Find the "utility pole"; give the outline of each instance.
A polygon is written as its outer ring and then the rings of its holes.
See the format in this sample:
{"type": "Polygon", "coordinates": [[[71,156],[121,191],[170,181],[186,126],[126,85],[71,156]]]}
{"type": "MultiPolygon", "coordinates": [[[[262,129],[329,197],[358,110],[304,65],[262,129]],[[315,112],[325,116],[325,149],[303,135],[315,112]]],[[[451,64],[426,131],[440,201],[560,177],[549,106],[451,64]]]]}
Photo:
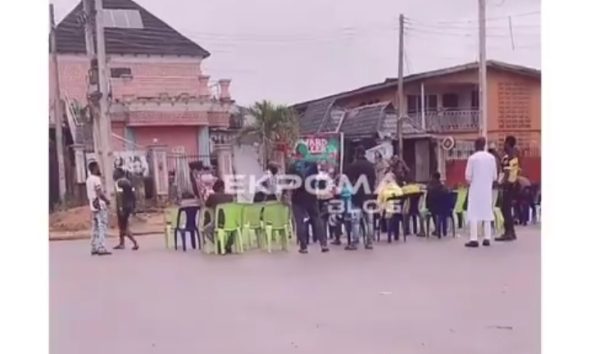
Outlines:
{"type": "Polygon", "coordinates": [[[49,4],[50,18],[50,44],[53,74],[53,103],[52,101],[53,108],[55,131],[56,150],[58,167],[59,193],[59,197],[61,202],[65,201],[66,188],[66,184],[64,160],[63,119],[63,114],[61,100],[57,51],[56,29],[53,4],[49,4]]]}
{"type": "Polygon", "coordinates": [[[404,98],[403,75],[404,42],[404,27],[405,23],[403,14],[400,14],[399,19],[398,62],[398,114],[397,129],[398,151],[398,156],[403,160],[403,125],[402,123],[405,118],[405,102],[404,98]]]}
{"type": "MultiPolygon", "coordinates": [[[[95,26],[95,9],[92,0],[83,0],[83,5],[84,15],[86,52],[90,63],[96,59],[95,42],[94,38],[95,26]]],[[[94,152],[100,163],[100,156],[102,156],[100,142],[99,121],[97,117],[98,110],[93,101],[89,100],[93,118],[92,127],[94,152]]]]}
{"type": "Polygon", "coordinates": [[[487,139],[488,131],[487,122],[488,124],[487,115],[487,70],[486,47],[486,5],[485,0],[479,0],[479,97],[480,115],[479,119],[481,136],[487,139]]]}
{"type": "Polygon", "coordinates": [[[96,46],[96,50],[98,66],[98,77],[100,94],[99,103],[99,123],[100,139],[102,167],[103,174],[105,178],[105,185],[108,196],[114,193],[114,189],[113,172],[114,168],[113,163],[113,153],[111,147],[111,121],[109,111],[109,104],[108,100],[109,92],[109,78],[107,74],[106,55],[104,29],[104,21],[103,0],[95,0],[96,46]]]}

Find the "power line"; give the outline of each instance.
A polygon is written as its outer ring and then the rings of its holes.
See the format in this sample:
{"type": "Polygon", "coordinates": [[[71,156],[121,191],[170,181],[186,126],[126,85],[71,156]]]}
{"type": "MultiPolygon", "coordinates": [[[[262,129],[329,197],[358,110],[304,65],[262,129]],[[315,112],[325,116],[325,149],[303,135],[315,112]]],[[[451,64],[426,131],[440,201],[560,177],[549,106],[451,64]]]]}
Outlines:
{"type": "MultiPolygon", "coordinates": [[[[309,35],[295,34],[288,34],[282,35],[263,33],[265,34],[247,34],[243,33],[235,34],[227,33],[197,32],[185,31],[184,33],[173,31],[186,38],[190,36],[220,40],[241,41],[268,41],[272,42],[277,41],[313,41],[325,38],[331,39],[337,37],[353,37],[366,34],[372,34],[387,31],[397,30],[389,26],[380,25],[368,28],[362,28],[350,27],[333,30],[322,35],[318,36],[317,32],[309,35]]],[[[137,37],[144,37],[148,38],[152,36],[169,38],[173,32],[169,31],[165,31],[159,28],[151,27],[145,27],[141,29],[124,29],[130,36],[137,37]]],[[[60,31],[65,31],[74,34],[82,33],[82,29],[75,25],[63,24],[59,26],[60,31]]],[[[117,28],[106,28],[107,31],[119,29],[117,28]]]]}
{"type": "MultiPolygon", "coordinates": [[[[502,16],[492,17],[486,17],[486,22],[489,22],[505,20],[508,16],[512,16],[514,18],[522,17],[526,17],[540,14],[540,9],[535,11],[525,12],[522,13],[508,14],[502,16]]],[[[463,20],[447,20],[437,21],[434,23],[441,24],[466,24],[464,23],[477,24],[479,21],[469,19],[463,20]]]]}

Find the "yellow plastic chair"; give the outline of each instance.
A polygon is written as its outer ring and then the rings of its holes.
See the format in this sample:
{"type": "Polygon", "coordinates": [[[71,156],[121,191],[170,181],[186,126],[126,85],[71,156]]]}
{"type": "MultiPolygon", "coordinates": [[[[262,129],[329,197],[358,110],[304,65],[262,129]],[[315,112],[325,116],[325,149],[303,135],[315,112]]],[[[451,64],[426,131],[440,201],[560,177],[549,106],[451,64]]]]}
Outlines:
{"type": "Polygon", "coordinates": [[[504,227],[504,219],[502,213],[501,208],[496,206],[499,196],[499,190],[497,189],[493,189],[492,202],[493,209],[494,215],[494,224],[496,231],[497,235],[501,233],[504,227]]]}
{"type": "Polygon", "coordinates": [[[236,203],[225,203],[217,206],[215,213],[215,251],[225,255],[225,246],[227,242],[228,235],[235,233],[236,237],[234,244],[237,253],[243,253],[244,247],[241,229],[242,213],[243,205],[236,203]],[[224,219],[223,227],[219,227],[220,215],[223,211],[224,219]]]}
{"type": "Polygon", "coordinates": [[[286,251],[287,249],[287,243],[293,232],[291,227],[290,208],[285,204],[278,202],[266,203],[262,213],[262,217],[265,229],[267,250],[270,254],[272,251],[272,244],[273,236],[278,235],[282,236],[281,241],[282,249],[286,251]]]}
{"type": "Polygon", "coordinates": [[[170,245],[173,241],[174,231],[177,227],[178,216],[178,212],[179,208],[175,207],[165,209],[164,215],[165,219],[165,228],[164,233],[165,245],[166,249],[170,249],[170,245]]]}
{"type": "Polygon", "coordinates": [[[263,231],[262,215],[262,211],[265,205],[264,203],[256,203],[252,204],[243,204],[242,215],[242,234],[244,238],[245,243],[249,249],[255,244],[259,248],[261,244],[260,237],[263,231]]]}

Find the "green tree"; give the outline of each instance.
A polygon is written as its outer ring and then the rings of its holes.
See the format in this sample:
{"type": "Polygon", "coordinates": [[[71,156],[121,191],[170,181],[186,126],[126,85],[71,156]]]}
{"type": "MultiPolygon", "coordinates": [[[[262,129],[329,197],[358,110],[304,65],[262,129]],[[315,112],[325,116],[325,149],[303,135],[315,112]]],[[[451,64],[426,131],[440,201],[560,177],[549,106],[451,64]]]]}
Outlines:
{"type": "Polygon", "coordinates": [[[240,131],[239,138],[247,136],[255,136],[262,146],[263,164],[265,169],[272,151],[280,145],[291,148],[299,135],[297,114],[288,106],[279,104],[275,104],[264,99],[263,101],[254,103],[251,107],[248,108],[248,113],[255,118],[254,124],[245,127],[240,131]]]}

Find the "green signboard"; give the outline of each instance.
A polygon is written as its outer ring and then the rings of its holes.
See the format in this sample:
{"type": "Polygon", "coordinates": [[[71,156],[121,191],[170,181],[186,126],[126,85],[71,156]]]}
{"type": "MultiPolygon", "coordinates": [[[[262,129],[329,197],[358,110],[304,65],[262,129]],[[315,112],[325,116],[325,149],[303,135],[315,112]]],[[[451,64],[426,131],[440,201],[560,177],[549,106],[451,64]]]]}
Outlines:
{"type": "Polygon", "coordinates": [[[342,148],[342,134],[325,134],[323,135],[312,135],[300,137],[295,144],[294,159],[317,162],[325,162],[337,169],[341,168],[342,148]]]}

